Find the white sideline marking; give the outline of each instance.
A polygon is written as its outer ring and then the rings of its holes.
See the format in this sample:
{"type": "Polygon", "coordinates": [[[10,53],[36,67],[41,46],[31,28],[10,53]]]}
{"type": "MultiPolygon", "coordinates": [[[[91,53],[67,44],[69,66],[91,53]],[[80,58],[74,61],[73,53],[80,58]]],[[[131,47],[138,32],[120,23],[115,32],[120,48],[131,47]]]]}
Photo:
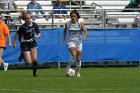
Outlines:
{"type": "MultiPolygon", "coordinates": [[[[34,89],[28,90],[22,89],[24,90],[20,89],[16,89],[4,88],[0,88],[0,91],[12,91],[21,92],[25,92],[38,93],[48,93],[52,92],[55,93],[56,92],[57,93],[61,91],[64,89],[41,89],[43,90],[39,89],[34,89]]],[[[116,91],[119,91],[124,90],[122,91],[127,90],[136,90],[134,89],[83,89],[81,90],[83,91],[98,91],[96,90],[101,91],[114,91],[112,90],[116,91]]],[[[72,89],[70,90],[80,90],[82,89],[72,89]]],[[[61,92],[61,93],[62,93],[63,92],[61,92]]]]}
{"type": "Polygon", "coordinates": [[[30,92],[32,90],[27,90],[15,89],[5,88],[1,88],[0,90],[3,91],[16,91],[20,92],[21,91],[30,92]]]}

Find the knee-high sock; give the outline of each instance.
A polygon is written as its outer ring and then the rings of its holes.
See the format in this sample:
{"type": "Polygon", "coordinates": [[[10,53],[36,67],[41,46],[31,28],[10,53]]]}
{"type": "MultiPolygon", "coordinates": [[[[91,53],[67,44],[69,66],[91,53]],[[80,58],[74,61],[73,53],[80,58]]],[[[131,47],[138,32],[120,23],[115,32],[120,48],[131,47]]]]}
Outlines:
{"type": "Polygon", "coordinates": [[[37,67],[37,61],[33,61],[33,75],[36,75],[37,67]]]}
{"type": "Polygon", "coordinates": [[[76,74],[79,73],[80,73],[81,64],[81,60],[80,62],[77,62],[76,65],[76,74]]]}
{"type": "Polygon", "coordinates": [[[71,55],[68,60],[68,63],[66,67],[68,70],[70,68],[72,64],[75,57],[74,57],[71,55]]]}

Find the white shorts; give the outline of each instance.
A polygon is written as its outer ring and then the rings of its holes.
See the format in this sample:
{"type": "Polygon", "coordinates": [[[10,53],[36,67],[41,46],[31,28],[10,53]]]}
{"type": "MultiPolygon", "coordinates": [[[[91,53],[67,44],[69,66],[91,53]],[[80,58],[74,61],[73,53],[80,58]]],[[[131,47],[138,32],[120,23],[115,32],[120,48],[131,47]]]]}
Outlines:
{"type": "Polygon", "coordinates": [[[82,51],[82,41],[81,40],[79,41],[70,41],[66,44],[68,44],[68,48],[74,47],[76,50],[77,51],[82,51]]]}

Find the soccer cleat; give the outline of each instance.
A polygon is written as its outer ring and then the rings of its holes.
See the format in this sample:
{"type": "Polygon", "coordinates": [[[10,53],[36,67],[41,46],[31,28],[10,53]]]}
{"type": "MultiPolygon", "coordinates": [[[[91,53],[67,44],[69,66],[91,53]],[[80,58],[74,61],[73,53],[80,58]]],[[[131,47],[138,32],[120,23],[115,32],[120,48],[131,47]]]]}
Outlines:
{"type": "Polygon", "coordinates": [[[4,71],[7,71],[9,64],[8,63],[4,63],[4,71]]]}
{"type": "Polygon", "coordinates": [[[68,72],[70,68],[66,68],[66,74],[68,72]]]}
{"type": "Polygon", "coordinates": [[[33,75],[33,77],[37,77],[39,75],[34,74],[36,75],[33,75]]]}
{"type": "Polygon", "coordinates": [[[65,74],[68,78],[69,77],[67,73],[68,72],[70,68],[66,68],[65,74]]]}
{"type": "Polygon", "coordinates": [[[79,72],[75,75],[78,77],[81,77],[80,73],[79,72]]]}

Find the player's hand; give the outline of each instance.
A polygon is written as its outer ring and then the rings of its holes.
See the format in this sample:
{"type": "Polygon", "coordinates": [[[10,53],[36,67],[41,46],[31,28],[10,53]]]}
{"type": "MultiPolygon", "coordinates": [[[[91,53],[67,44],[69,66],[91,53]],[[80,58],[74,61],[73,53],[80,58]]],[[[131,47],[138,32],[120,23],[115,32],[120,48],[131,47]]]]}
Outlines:
{"type": "Polygon", "coordinates": [[[83,35],[82,38],[85,39],[86,37],[86,35],[83,35]]]}
{"type": "Polygon", "coordinates": [[[9,43],[7,44],[10,46],[13,44],[9,43]]]}
{"type": "Polygon", "coordinates": [[[13,44],[13,48],[16,48],[16,44],[13,44]]]}
{"type": "Polygon", "coordinates": [[[61,43],[63,45],[65,41],[66,40],[62,40],[61,43]]]}
{"type": "Polygon", "coordinates": [[[40,38],[40,36],[36,35],[35,39],[36,38],[40,38]]]}
{"type": "Polygon", "coordinates": [[[40,38],[41,36],[41,34],[39,34],[34,37],[36,38],[40,38]]]}

